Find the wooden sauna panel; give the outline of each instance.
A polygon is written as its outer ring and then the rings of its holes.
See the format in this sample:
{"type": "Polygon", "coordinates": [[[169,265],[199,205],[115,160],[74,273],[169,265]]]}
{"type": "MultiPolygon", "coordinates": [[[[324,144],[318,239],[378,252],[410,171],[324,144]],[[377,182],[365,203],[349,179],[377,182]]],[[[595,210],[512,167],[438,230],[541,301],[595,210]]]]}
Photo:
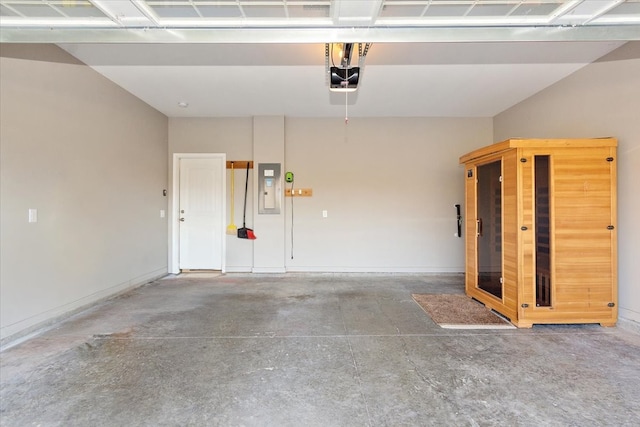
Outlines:
{"type": "MultiPolygon", "coordinates": [[[[465,246],[465,293],[506,316],[519,327],[530,327],[536,323],[599,323],[605,326],[614,325],[617,319],[616,182],[616,141],[613,137],[592,139],[511,139],[487,146],[461,156],[460,160],[465,166],[465,246]],[[502,297],[498,298],[478,288],[477,201],[476,178],[477,166],[500,160],[502,167],[501,199],[502,297]],[[543,192],[536,194],[535,177],[536,156],[545,156],[543,165],[548,165],[548,186],[544,184],[543,192]],[[541,237],[536,238],[536,209],[544,222],[541,237]],[[545,266],[536,268],[536,258],[545,266]],[[542,288],[536,289],[536,279],[541,283],[542,288]]],[[[546,174],[547,166],[540,170],[546,174]]]]}

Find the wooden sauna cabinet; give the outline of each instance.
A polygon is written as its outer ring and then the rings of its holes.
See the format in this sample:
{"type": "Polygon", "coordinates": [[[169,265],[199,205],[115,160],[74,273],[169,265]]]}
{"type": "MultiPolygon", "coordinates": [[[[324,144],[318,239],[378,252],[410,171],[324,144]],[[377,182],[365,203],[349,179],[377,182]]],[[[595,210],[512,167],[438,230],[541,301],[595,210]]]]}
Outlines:
{"type": "Polygon", "coordinates": [[[614,326],[617,320],[616,139],[611,138],[592,139],[509,139],[474,151],[460,157],[460,163],[465,165],[465,219],[466,268],[465,286],[466,294],[507,317],[518,327],[530,327],[534,324],[597,323],[603,326],[614,326]]]}

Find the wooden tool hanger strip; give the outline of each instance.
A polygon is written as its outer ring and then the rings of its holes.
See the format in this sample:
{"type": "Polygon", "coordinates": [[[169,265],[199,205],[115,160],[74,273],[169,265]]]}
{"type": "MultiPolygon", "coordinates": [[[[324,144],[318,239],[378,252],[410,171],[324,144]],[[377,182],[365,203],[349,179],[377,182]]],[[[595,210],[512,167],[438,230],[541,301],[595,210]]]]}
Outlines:
{"type": "Polygon", "coordinates": [[[233,162],[234,168],[235,169],[245,169],[248,167],[249,169],[253,169],[253,161],[241,160],[235,160],[231,161],[229,160],[227,161],[226,162],[226,167],[227,169],[231,169],[231,165],[233,162]]]}

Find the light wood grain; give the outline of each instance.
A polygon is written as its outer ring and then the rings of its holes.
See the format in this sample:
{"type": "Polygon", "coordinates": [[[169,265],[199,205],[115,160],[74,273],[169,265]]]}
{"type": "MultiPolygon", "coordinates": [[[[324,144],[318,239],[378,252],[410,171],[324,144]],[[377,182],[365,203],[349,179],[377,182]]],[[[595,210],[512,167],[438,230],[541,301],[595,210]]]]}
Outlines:
{"type": "Polygon", "coordinates": [[[466,251],[465,288],[467,294],[506,316],[518,327],[529,327],[537,323],[599,323],[604,326],[614,326],[617,319],[617,230],[616,151],[617,141],[613,138],[590,139],[511,139],[478,149],[460,157],[460,162],[465,164],[465,172],[471,170],[475,174],[477,166],[495,161],[502,161],[502,257],[503,297],[498,298],[478,288],[476,222],[477,195],[475,178],[467,178],[465,183],[466,205],[465,211],[466,251]],[[541,155],[549,156],[549,249],[550,271],[545,271],[545,277],[551,280],[551,307],[536,307],[536,267],[534,158],[541,155]]]}

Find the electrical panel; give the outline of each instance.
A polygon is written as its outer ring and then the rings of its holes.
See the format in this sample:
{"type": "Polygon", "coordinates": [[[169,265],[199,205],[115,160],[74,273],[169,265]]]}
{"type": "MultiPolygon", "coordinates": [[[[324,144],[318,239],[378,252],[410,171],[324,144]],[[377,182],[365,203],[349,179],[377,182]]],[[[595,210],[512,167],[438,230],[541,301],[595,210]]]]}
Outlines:
{"type": "Polygon", "coordinates": [[[280,214],[281,210],[281,165],[278,163],[262,163],[258,165],[258,210],[259,214],[280,214]]]}

